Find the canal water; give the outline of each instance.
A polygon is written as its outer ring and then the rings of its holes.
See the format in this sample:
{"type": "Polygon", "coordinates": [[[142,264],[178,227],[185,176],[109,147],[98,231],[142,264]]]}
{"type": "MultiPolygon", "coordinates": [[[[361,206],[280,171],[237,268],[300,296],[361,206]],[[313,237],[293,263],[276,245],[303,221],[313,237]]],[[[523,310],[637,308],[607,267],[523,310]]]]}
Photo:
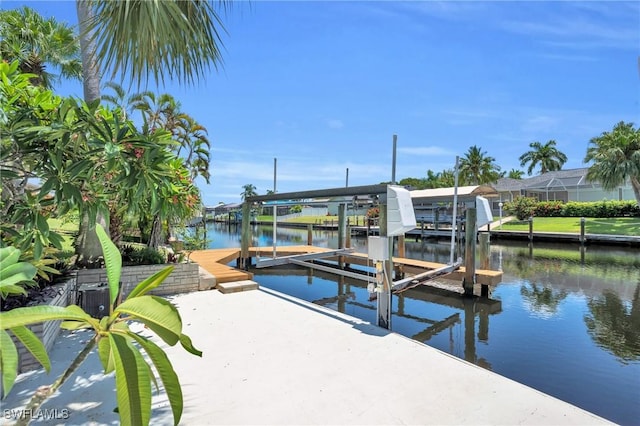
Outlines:
{"type": "MultiPolygon", "coordinates": [[[[493,241],[491,247],[491,269],[503,270],[503,281],[490,293],[495,302],[483,303],[448,297],[435,290],[415,289],[393,297],[392,330],[585,409],[619,424],[628,425],[640,424],[640,253],[638,249],[587,246],[582,252],[577,245],[534,244],[493,241]]],[[[255,279],[260,285],[375,323],[376,302],[370,300],[366,282],[297,267],[254,269],[255,279]]],[[[445,263],[449,261],[449,243],[406,241],[406,257],[445,263]]],[[[210,222],[207,229],[211,248],[240,247],[240,229],[210,222]]],[[[298,245],[307,243],[307,230],[278,227],[276,245],[298,245]]],[[[253,246],[272,246],[273,229],[266,225],[252,228],[253,246]]],[[[313,245],[337,249],[337,232],[313,231],[313,245]]],[[[366,238],[353,239],[351,244],[357,251],[366,252],[366,238]]],[[[410,368],[410,360],[402,360],[410,368]]]]}

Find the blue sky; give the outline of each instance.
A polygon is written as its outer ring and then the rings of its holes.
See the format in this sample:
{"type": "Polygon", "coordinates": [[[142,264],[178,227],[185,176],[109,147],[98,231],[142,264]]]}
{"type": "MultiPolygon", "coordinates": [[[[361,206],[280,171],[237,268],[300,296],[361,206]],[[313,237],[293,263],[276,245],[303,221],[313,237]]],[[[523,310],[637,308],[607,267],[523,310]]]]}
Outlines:
{"type": "MultiPolygon", "coordinates": [[[[362,2],[253,1],[237,3],[224,18],[226,25],[224,67],[193,87],[181,87],[169,81],[158,91],[170,93],[181,101],[182,108],[208,129],[212,144],[211,185],[199,184],[206,205],[239,201],[243,184],[255,184],[260,195],[273,188],[273,158],[277,158],[277,192],[342,187],[349,168],[349,186],[373,184],[391,180],[392,134],[398,134],[397,179],[425,176],[428,169],[438,172],[454,166],[456,155],[463,156],[470,146],[478,145],[505,170],[522,169],[517,158],[529,149],[529,142],[556,140],[558,148],[569,157],[564,169],[582,167],[588,141],[623,120],[640,124],[640,3],[607,1],[573,2],[432,2],[362,2]]],[[[4,0],[3,9],[27,4],[45,15],[76,24],[74,1],[14,2],[4,0]]],[[[61,93],[82,96],[81,84],[65,83],[58,87],[61,93]]]]}

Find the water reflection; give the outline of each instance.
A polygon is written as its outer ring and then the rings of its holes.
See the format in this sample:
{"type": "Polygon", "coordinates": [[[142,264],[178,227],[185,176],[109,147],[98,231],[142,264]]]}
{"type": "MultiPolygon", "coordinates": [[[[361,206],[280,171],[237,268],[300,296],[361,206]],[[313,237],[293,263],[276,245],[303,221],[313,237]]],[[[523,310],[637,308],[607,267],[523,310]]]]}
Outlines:
{"type": "Polygon", "coordinates": [[[635,288],[634,296],[630,303],[626,303],[613,291],[605,290],[601,296],[592,298],[588,302],[589,314],[585,315],[584,320],[589,334],[597,345],[609,351],[617,357],[621,362],[626,363],[640,360],[640,280],[635,288]]]}
{"type": "Polygon", "coordinates": [[[521,286],[520,292],[523,297],[526,304],[532,313],[544,318],[553,316],[557,313],[559,304],[567,297],[568,293],[565,289],[555,290],[549,286],[540,285],[535,283],[529,283],[521,286]]]}

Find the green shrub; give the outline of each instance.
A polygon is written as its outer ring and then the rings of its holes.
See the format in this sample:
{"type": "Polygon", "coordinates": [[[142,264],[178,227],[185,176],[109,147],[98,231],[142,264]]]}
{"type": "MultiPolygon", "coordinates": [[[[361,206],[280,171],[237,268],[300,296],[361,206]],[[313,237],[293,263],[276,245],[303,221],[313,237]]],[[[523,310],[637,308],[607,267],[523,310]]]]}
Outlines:
{"type": "Polygon", "coordinates": [[[545,217],[563,217],[563,203],[559,201],[547,201],[545,202],[538,202],[535,206],[533,214],[534,216],[545,217]]]}
{"type": "Polygon", "coordinates": [[[508,214],[514,214],[520,220],[525,220],[534,214],[536,206],[538,203],[535,198],[528,197],[524,197],[520,196],[515,198],[514,202],[506,202],[504,205],[504,211],[508,214]]]}
{"type": "Polygon", "coordinates": [[[124,246],[120,249],[123,261],[123,263],[131,265],[146,265],[161,264],[165,263],[165,256],[157,250],[147,247],[136,247],[129,245],[128,246],[124,246]]]}
{"type": "Polygon", "coordinates": [[[599,201],[595,202],[570,202],[563,205],[563,216],[568,217],[596,217],[600,218],[611,217],[619,217],[640,216],[640,208],[636,202],[632,201],[599,201]]]}
{"type": "Polygon", "coordinates": [[[538,201],[534,198],[530,197],[518,197],[512,202],[506,202],[504,205],[504,211],[508,214],[513,214],[520,220],[527,220],[530,216],[545,217],[596,217],[600,218],[615,217],[640,217],[640,208],[635,201],[608,201],[586,202],[572,202],[564,203],[560,201],[538,201]]]}

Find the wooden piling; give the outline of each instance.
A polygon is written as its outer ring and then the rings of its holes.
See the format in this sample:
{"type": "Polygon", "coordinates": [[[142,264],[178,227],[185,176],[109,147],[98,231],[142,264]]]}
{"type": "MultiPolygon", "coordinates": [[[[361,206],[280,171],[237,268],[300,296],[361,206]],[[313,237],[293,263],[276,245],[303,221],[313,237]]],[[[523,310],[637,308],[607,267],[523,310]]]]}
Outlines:
{"type": "Polygon", "coordinates": [[[313,226],[314,225],[310,224],[307,227],[307,245],[312,246],[313,244],[313,226]]]}
{"type": "Polygon", "coordinates": [[[528,236],[530,243],[533,239],[533,218],[531,215],[528,220],[529,224],[529,236],[528,236]]]}
{"type": "Polygon", "coordinates": [[[475,281],[476,240],[477,228],[476,222],[477,218],[477,213],[476,208],[469,208],[466,210],[465,233],[465,276],[463,280],[464,296],[473,296],[473,293],[475,281]]]}
{"type": "Polygon", "coordinates": [[[480,269],[489,269],[490,259],[490,232],[481,232],[478,234],[479,246],[480,269]]]}
{"type": "Polygon", "coordinates": [[[389,259],[384,261],[384,265],[383,267],[385,276],[382,291],[377,296],[377,326],[387,329],[391,329],[391,287],[390,283],[393,279],[393,238],[388,237],[387,216],[387,204],[385,203],[379,205],[379,235],[383,237],[387,237],[389,241],[389,259]]]}
{"type": "Polygon", "coordinates": [[[580,242],[583,246],[584,245],[586,240],[585,235],[585,225],[586,221],[584,217],[581,217],[580,222],[580,242]]]}
{"type": "Polygon", "coordinates": [[[249,249],[251,237],[250,228],[250,204],[245,201],[242,206],[241,247],[240,265],[241,269],[248,270],[251,263],[251,260],[249,254],[249,249]]]}

